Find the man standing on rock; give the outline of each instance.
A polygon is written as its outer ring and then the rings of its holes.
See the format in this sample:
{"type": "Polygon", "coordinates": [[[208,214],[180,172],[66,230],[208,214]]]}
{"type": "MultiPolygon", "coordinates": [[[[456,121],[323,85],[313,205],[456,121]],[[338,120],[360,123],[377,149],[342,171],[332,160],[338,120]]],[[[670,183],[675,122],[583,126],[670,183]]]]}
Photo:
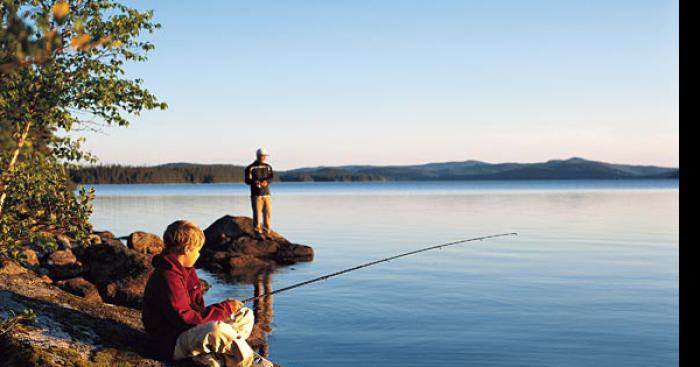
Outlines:
{"type": "Polygon", "coordinates": [[[269,187],[270,183],[273,178],[273,171],[271,166],[264,162],[269,155],[264,148],[260,148],[256,152],[257,159],[245,169],[245,183],[251,186],[251,200],[253,212],[253,224],[256,235],[260,238],[270,235],[271,229],[270,221],[271,213],[271,199],[269,187]],[[264,218],[264,223],[261,223],[261,218],[264,218]]]}

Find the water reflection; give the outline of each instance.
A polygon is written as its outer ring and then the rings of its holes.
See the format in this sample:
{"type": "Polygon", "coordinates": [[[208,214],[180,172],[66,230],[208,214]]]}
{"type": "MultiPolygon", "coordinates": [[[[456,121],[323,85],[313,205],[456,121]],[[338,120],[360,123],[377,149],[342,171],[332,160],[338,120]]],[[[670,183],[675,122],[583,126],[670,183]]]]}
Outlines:
{"type": "MultiPolygon", "coordinates": [[[[265,296],[255,300],[253,304],[253,308],[255,319],[255,326],[248,343],[263,357],[269,358],[270,353],[270,349],[267,337],[272,330],[273,308],[273,296],[265,296]]],[[[235,284],[251,284],[254,286],[253,291],[253,296],[258,297],[273,291],[272,284],[272,272],[247,272],[249,273],[227,274],[222,274],[221,278],[227,282],[235,284]]]]}
{"type": "MultiPolygon", "coordinates": [[[[267,336],[271,331],[271,325],[273,314],[273,296],[265,296],[254,301],[254,312],[256,323],[261,330],[263,343],[259,346],[258,353],[264,357],[269,358],[269,343],[267,343],[267,336]]],[[[272,288],[271,273],[265,273],[257,275],[257,280],[254,287],[254,293],[256,297],[272,292],[272,288]]]]}

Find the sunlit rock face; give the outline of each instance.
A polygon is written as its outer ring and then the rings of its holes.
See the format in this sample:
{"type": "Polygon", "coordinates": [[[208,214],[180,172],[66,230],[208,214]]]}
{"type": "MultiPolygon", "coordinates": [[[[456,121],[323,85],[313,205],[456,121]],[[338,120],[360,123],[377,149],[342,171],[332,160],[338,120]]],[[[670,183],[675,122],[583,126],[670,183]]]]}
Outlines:
{"type": "Polygon", "coordinates": [[[236,276],[254,279],[257,274],[273,272],[277,266],[293,264],[297,262],[313,260],[314,253],[311,247],[304,245],[292,243],[275,231],[264,237],[256,236],[251,218],[226,215],[213,223],[205,230],[206,242],[196,265],[216,273],[225,273],[236,276]]]}

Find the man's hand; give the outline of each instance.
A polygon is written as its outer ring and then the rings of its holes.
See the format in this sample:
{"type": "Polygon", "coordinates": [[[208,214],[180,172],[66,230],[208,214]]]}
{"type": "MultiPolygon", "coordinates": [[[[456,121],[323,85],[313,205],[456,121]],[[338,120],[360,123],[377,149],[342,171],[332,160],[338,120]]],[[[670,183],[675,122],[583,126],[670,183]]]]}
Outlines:
{"type": "Polygon", "coordinates": [[[226,301],[230,306],[233,310],[234,314],[236,312],[243,307],[243,303],[238,300],[234,299],[227,299],[226,301]]]}

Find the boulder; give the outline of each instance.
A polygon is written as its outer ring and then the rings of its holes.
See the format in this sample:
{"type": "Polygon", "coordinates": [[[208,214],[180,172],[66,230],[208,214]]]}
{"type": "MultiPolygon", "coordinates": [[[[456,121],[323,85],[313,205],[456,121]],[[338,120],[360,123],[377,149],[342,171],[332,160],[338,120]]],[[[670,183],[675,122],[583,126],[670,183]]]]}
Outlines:
{"type": "Polygon", "coordinates": [[[226,251],[211,251],[204,249],[200,257],[197,262],[197,267],[201,267],[215,273],[219,273],[227,271],[229,270],[228,259],[230,258],[230,254],[226,251]]]}
{"type": "MultiPolygon", "coordinates": [[[[224,246],[232,241],[241,237],[246,237],[255,238],[255,233],[253,227],[252,219],[249,217],[239,217],[226,215],[216,221],[204,230],[207,244],[214,247],[219,246],[224,246]]],[[[280,241],[287,241],[280,234],[272,230],[269,236],[269,240],[280,241]]]]}
{"type": "Polygon", "coordinates": [[[77,261],[77,259],[71,250],[57,250],[47,256],[45,260],[46,265],[51,266],[69,266],[75,264],[77,261]]]}
{"type": "Polygon", "coordinates": [[[72,278],[81,275],[84,269],[81,262],[78,261],[76,257],[70,249],[65,250],[58,250],[51,253],[46,256],[43,261],[43,266],[48,270],[48,274],[52,279],[57,280],[72,278]]]}
{"type": "Polygon", "coordinates": [[[280,249],[275,255],[275,259],[278,263],[283,264],[293,264],[300,261],[310,261],[313,259],[314,253],[312,248],[308,246],[295,244],[291,244],[280,249]]]}
{"type": "Polygon", "coordinates": [[[73,246],[72,246],[70,238],[66,235],[60,234],[55,237],[56,242],[60,250],[68,250],[72,249],[73,246]]]}
{"type": "Polygon", "coordinates": [[[153,270],[151,264],[151,258],[148,256],[126,247],[120,241],[106,238],[102,244],[90,246],[85,249],[82,260],[89,267],[83,278],[96,285],[103,300],[110,303],[136,308],[141,308],[144,290],[149,277],[153,270]]]}
{"type": "Polygon", "coordinates": [[[0,257],[0,275],[15,275],[28,273],[29,271],[14,260],[1,256],[0,257]]]}
{"type": "Polygon", "coordinates": [[[92,233],[97,236],[103,239],[111,239],[115,238],[114,234],[112,232],[108,231],[93,231],[92,233]]]}
{"type": "Polygon", "coordinates": [[[292,264],[299,261],[313,261],[313,251],[311,247],[292,243],[278,233],[274,231],[264,238],[257,238],[252,226],[252,219],[248,217],[238,217],[226,215],[213,223],[204,230],[206,241],[197,265],[215,273],[228,272],[232,275],[241,276],[247,272],[253,275],[266,271],[273,271],[277,265],[286,264],[292,264]]]}
{"type": "Polygon", "coordinates": [[[209,227],[207,227],[204,231],[208,248],[213,249],[225,249],[227,244],[230,243],[231,239],[243,236],[253,236],[252,224],[244,220],[244,217],[235,217],[227,215],[212,223],[209,227]]]}
{"type": "Polygon", "coordinates": [[[90,234],[92,235],[89,235],[90,244],[94,245],[98,245],[102,243],[102,238],[99,236],[95,234],[90,234]]]}
{"type": "Polygon", "coordinates": [[[86,300],[92,302],[102,302],[102,299],[96,286],[88,281],[81,277],[76,277],[78,278],[73,278],[56,282],[56,285],[62,289],[68,292],[84,298],[86,300]]]}
{"type": "Polygon", "coordinates": [[[161,252],[165,246],[163,240],[158,236],[154,234],[138,231],[132,233],[128,238],[127,243],[127,247],[135,250],[141,253],[146,254],[157,254],[161,252]]]}
{"type": "Polygon", "coordinates": [[[36,267],[40,265],[40,262],[37,253],[33,250],[29,248],[24,248],[21,253],[23,260],[24,264],[31,267],[36,267]]]}
{"type": "Polygon", "coordinates": [[[251,237],[244,236],[236,239],[231,242],[229,249],[231,251],[264,258],[270,258],[275,256],[282,248],[287,246],[281,246],[280,242],[269,240],[258,240],[251,237]]]}

